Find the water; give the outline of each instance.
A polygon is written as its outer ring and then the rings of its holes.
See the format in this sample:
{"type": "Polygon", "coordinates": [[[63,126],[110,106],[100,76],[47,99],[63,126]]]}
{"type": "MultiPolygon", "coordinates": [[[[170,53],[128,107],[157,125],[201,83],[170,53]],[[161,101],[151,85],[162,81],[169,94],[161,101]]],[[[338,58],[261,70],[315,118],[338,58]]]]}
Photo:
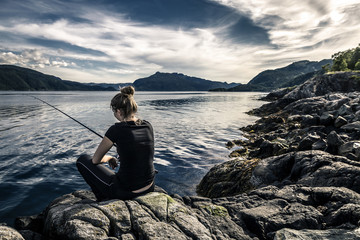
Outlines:
{"type": "MultiPolygon", "coordinates": [[[[12,225],[15,217],[40,213],[54,198],[81,189],[89,189],[77,171],[75,164],[77,157],[83,153],[93,154],[101,139],[77,123],[45,104],[31,97],[31,93],[48,102],[103,135],[109,127],[116,121],[109,107],[109,101],[116,92],[0,92],[0,221],[12,225]]],[[[259,101],[260,93],[220,93],[198,92],[136,92],[135,98],[139,106],[138,116],[151,122],[154,128],[155,138],[155,167],[159,172],[156,177],[156,184],[170,193],[176,193],[180,195],[195,195],[196,186],[212,166],[227,160],[230,152],[225,146],[226,141],[242,138],[239,128],[254,122],[257,118],[244,113],[264,103],[259,101]]],[[[111,153],[115,155],[115,149],[111,153]]]]}

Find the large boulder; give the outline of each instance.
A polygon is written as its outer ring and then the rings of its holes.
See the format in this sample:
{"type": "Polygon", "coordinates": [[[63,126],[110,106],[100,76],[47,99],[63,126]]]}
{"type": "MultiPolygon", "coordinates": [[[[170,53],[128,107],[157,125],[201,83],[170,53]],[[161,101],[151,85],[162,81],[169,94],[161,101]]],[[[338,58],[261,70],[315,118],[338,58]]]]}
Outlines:
{"type": "Polygon", "coordinates": [[[285,228],[276,232],[275,237],[274,235],[274,240],[294,239],[309,240],[320,239],[333,240],[337,240],[350,239],[354,240],[359,239],[360,228],[354,229],[356,230],[340,229],[318,230],[306,229],[302,230],[298,230],[286,228],[285,228]]]}
{"type": "Polygon", "coordinates": [[[273,239],[276,232],[279,236],[286,236],[280,239],[296,239],[288,234],[277,232],[285,228],[299,230],[312,230],[314,239],[320,239],[331,232],[337,233],[352,232],[353,239],[360,239],[360,233],[357,229],[360,216],[358,210],[360,206],[360,194],[346,188],[332,187],[309,187],[297,184],[282,187],[270,186],[259,188],[248,193],[239,195],[232,197],[213,199],[214,204],[222,206],[226,208],[234,222],[243,228],[250,236],[262,239],[273,239]]]}
{"type": "MultiPolygon", "coordinates": [[[[210,239],[250,239],[244,232],[242,228],[233,222],[225,208],[214,204],[208,199],[200,199],[203,201],[199,202],[191,200],[191,206],[186,205],[181,198],[173,198],[164,193],[158,192],[153,192],[128,201],[116,200],[112,200],[101,202],[96,202],[92,192],[82,190],[67,194],[58,198],[51,202],[44,212],[44,218],[42,234],[44,238],[57,239],[153,239],[210,239]],[[227,228],[227,226],[232,226],[232,228],[227,228]]],[[[32,224],[27,224],[30,228],[32,224]]],[[[24,231],[25,226],[21,231],[24,231]]]]}
{"type": "Polygon", "coordinates": [[[254,189],[253,184],[249,181],[252,175],[252,171],[257,164],[259,159],[244,160],[240,159],[234,159],[215,166],[205,175],[197,187],[197,193],[202,196],[213,198],[218,197],[235,195],[241,193],[254,189]]]}
{"type": "Polygon", "coordinates": [[[347,92],[360,91],[360,82],[355,80],[356,78],[360,77],[360,72],[339,72],[337,73],[331,73],[317,76],[307,81],[290,92],[283,97],[285,99],[291,99],[295,100],[319,96],[334,92],[347,92]]]}
{"type": "Polygon", "coordinates": [[[267,158],[260,161],[254,169],[251,181],[254,186],[280,185],[278,186],[289,184],[305,184],[309,186],[319,186],[323,187],[327,186],[342,187],[346,187],[360,193],[360,167],[360,163],[356,161],[353,161],[345,157],[333,155],[322,151],[304,151],[288,153],[283,155],[267,158]]]}
{"type": "Polygon", "coordinates": [[[24,240],[23,236],[17,231],[14,229],[10,227],[6,226],[0,226],[0,239],[3,240],[24,240]]]}

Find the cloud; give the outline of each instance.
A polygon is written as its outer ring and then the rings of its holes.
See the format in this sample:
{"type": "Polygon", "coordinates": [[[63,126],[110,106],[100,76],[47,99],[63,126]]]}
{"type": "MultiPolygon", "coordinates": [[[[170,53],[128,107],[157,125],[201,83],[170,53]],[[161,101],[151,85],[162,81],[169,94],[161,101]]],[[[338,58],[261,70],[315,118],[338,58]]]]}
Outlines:
{"type": "Polygon", "coordinates": [[[75,66],[77,65],[73,62],[65,62],[67,61],[56,59],[58,60],[51,60],[51,58],[46,56],[40,51],[36,49],[27,49],[29,50],[25,50],[19,54],[11,52],[4,52],[0,53],[0,63],[3,64],[12,64],[19,65],[25,67],[29,67],[37,69],[38,68],[44,68],[47,66],[58,67],[62,67],[75,66]]]}
{"type": "MultiPolygon", "coordinates": [[[[329,48],[337,50],[356,46],[358,42],[358,38],[360,34],[360,23],[357,12],[360,10],[360,4],[358,0],[342,1],[322,1],[304,0],[300,2],[293,0],[272,0],[268,1],[262,0],[254,0],[250,1],[244,0],[214,0],[214,1],[237,10],[243,14],[247,15],[256,24],[268,30],[270,41],[272,45],[278,47],[273,51],[274,55],[285,52],[290,52],[299,57],[304,56],[308,57],[313,53],[317,51],[322,52],[322,48],[329,48]],[[307,48],[309,52],[300,52],[307,48]]],[[[321,57],[325,57],[322,53],[321,57]]]]}
{"type": "MultiPolygon", "coordinates": [[[[159,70],[164,71],[184,72],[191,75],[207,77],[218,81],[239,81],[240,69],[231,71],[231,67],[240,66],[239,56],[245,54],[247,50],[217,37],[224,28],[212,28],[174,29],[161,26],[150,26],[128,20],[121,16],[113,16],[100,12],[92,11],[91,14],[87,12],[80,16],[93,24],[83,23],[74,23],[64,19],[49,23],[33,23],[19,22],[7,27],[1,25],[0,30],[28,38],[27,44],[34,48],[37,44],[49,55],[60,59],[69,58],[79,66],[84,67],[93,61],[97,61],[95,68],[112,73],[117,73],[127,78],[123,81],[134,81],[135,77],[131,79],[129,73],[139,71],[141,76],[150,75],[159,70]],[[105,65],[109,62],[115,62],[119,65],[117,69],[114,63],[111,69],[106,69],[100,61],[105,65]]],[[[48,62],[38,60],[39,66],[52,66],[60,61],[52,61],[48,62]]],[[[63,61],[62,67],[66,67],[71,65],[63,61]]],[[[19,64],[28,63],[24,59],[19,64]]],[[[31,58],[27,55],[26,59],[31,58]]]]}
{"type": "Polygon", "coordinates": [[[0,55],[0,63],[5,64],[16,64],[22,66],[29,66],[35,68],[39,67],[42,68],[46,65],[50,65],[50,62],[48,58],[44,57],[40,51],[34,49],[30,49],[24,51],[19,54],[18,54],[11,52],[2,52],[0,55]]]}
{"type": "Polygon", "coordinates": [[[181,72],[185,74],[219,81],[238,82],[245,83],[261,71],[271,68],[282,67],[298,60],[319,60],[330,57],[334,52],[357,46],[360,33],[359,21],[357,14],[360,9],[358,1],[318,1],[304,0],[300,2],[291,0],[235,0],[200,0],[195,2],[188,0],[161,1],[149,0],[140,3],[132,1],[123,3],[106,0],[101,4],[97,1],[84,2],[80,1],[33,1],[33,4],[15,1],[5,1],[5,7],[1,10],[0,37],[0,62],[38,68],[65,79],[87,82],[92,81],[115,82],[132,82],[138,78],[150,75],[157,71],[170,72],[181,72]]]}

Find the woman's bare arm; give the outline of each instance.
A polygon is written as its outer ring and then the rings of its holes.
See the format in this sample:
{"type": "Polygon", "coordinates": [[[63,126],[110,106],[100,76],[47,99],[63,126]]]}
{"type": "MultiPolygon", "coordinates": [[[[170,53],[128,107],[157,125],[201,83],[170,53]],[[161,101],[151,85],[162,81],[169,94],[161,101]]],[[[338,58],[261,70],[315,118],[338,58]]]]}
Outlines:
{"type": "Polygon", "coordinates": [[[113,158],[113,157],[106,155],[105,155],[110,149],[113,145],[113,143],[110,139],[105,136],[99,145],[93,156],[92,161],[93,164],[98,164],[108,162],[109,160],[113,158]]]}

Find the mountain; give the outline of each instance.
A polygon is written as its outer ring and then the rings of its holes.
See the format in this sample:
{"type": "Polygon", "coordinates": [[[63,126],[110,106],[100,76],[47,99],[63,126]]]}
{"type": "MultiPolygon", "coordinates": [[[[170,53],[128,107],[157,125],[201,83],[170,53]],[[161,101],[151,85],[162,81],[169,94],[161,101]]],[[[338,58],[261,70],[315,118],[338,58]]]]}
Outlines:
{"type": "Polygon", "coordinates": [[[115,91],[126,85],[133,85],[137,91],[235,91],[270,91],[278,88],[289,87],[300,84],[316,75],[323,73],[322,66],[332,63],[332,60],[323,60],[318,62],[314,61],[303,61],[295,62],[285,67],[261,72],[246,84],[231,83],[212,81],[195,77],[191,77],[180,73],[164,73],[158,72],[148,77],[138,79],[133,83],[110,84],[102,83],[82,83],[71,81],[63,80],[57,77],[26,68],[10,65],[0,65],[0,90],[35,91],[65,91],[69,90],[88,91],[105,91],[103,90],[115,91]]]}
{"type": "Polygon", "coordinates": [[[230,84],[224,82],[220,82],[212,81],[194,77],[187,76],[183,74],[179,73],[165,73],[157,72],[149,77],[137,79],[133,84],[137,91],[207,91],[211,89],[218,88],[225,88],[225,89],[233,87],[239,84],[234,83],[230,84]]]}
{"type": "MultiPolygon", "coordinates": [[[[289,87],[301,84],[308,80],[316,75],[324,73],[322,67],[328,64],[332,64],[332,59],[325,59],[321,61],[309,61],[307,60],[295,62],[285,67],[272,70],[266,70],[260,73],[251,80],[246,84],[241,84],[235,87],[227,89],[226,91],[269,91],[280,88],[289,87]]],[[[215,89],[211,91],[225,91],[222,89],[215,89]]]]}
{"type": "Polygon", "coordinates": [[[50,75],[44,74],[40,72],[26,68],[16,66],[12,65],[0,65],[0,90],[28,91],[65,91],[69,90],[90,91],[95,91],[114,90],[109,88],[104,88],[100,86],[91,86],[77,82],[64,80],[60,78],[50,75]]]}

